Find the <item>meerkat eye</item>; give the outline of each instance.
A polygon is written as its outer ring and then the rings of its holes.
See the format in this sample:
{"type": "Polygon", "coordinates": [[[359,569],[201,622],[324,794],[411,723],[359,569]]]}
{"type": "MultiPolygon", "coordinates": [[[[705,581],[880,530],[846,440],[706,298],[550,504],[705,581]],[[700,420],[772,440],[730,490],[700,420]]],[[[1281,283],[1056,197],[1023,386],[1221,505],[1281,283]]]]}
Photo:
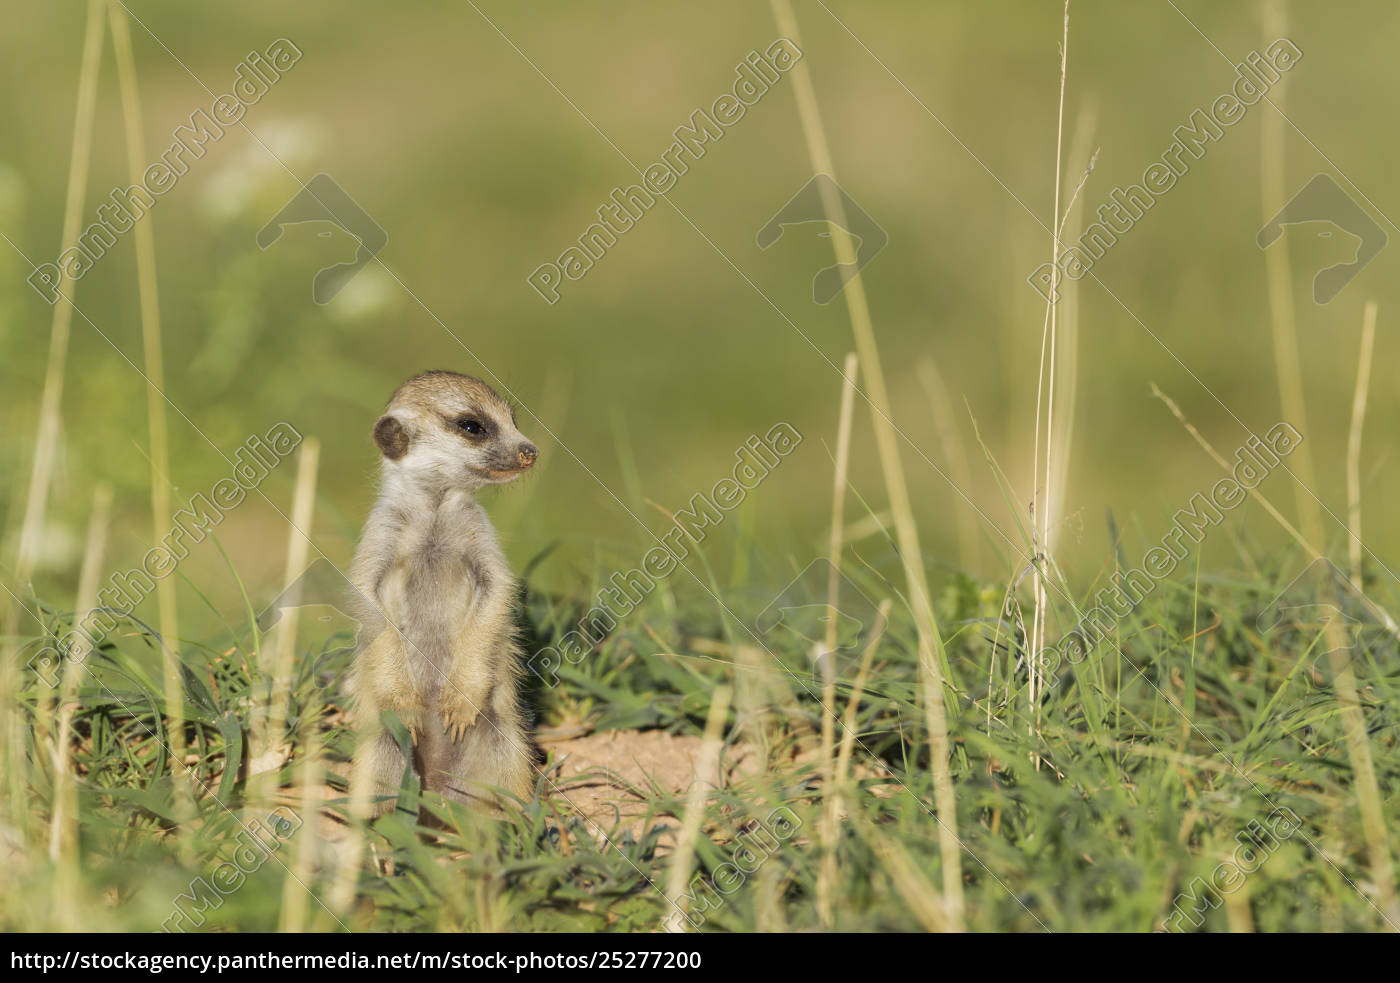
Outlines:
{"type": "Polygon", "coordinates": [[[485,428],[480,422],[475,419],[469,418],[463,418],[457,422],[457,426],[463,431],[472,435],[480,435],[485,432],[485,428]]]}

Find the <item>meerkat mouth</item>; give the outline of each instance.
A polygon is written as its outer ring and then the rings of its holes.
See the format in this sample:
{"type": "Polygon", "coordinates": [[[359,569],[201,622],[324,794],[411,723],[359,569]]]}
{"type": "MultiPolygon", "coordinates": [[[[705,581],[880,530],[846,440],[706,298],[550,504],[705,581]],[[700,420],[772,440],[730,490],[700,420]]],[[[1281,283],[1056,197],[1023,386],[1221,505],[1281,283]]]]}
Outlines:
{"type": "Polygon", "coordinates": [[[525,468],[516,468],[502,470],[488,469],[483,472],[491,481],[498,483],[505,483],[513,480],[525,472],[525,468]]]}

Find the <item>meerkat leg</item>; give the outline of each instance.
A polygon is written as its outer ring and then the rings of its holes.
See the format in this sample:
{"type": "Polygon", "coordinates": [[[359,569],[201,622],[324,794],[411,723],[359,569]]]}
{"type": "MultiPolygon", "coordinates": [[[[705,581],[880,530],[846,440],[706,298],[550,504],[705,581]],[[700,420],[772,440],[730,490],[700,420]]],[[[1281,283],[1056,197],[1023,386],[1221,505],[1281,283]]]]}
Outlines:
{"type": "Polygon", "coordinates": [[[381,815],[393,808],[408,763],[397,742],[387,731],[381,730],[362,751],[366,756],[363,779],[367,783],[368,814],[371,818],[381,815]]]}
{"type": "Polygon", "coordinates": [[[477,758],[473,758],[481,782],[501,789],[526,802],[530,800],[534,786],[534,764],[536,749],[512,678],[509,684],[498,685],[492,695],[491,713],[497,726],[488,731],[482,727],[476,728],[478,739],[477,758]]]}
{"type": "Polygon", "coordinates": [[[362,596],[371,599],[370,609],[363,617],[361,631],[368,640],[355,658],[350,688],[356,697],[355,715],[361,736],[352,767],[351,799],[367,803],[367,815],[374,817],[391,809],[408,763],[397,742],[379,720],[382,710],[392,710],[409,731],[412,742],[417,744],[423,724],[424,713],[418,687],[409,670],[407,644],[396,624],[402,623],[408,572],[397,564],[382,578],[377,591],[362,591],[362,596]]]}
{"type": "Polygon", "coordinates": [[[504,809],[493,790],[499,788],[524,801],[529,801],[534,786],[532,766],[535,750],[513,683],[498,683],[474,724],[456,741],[445,730],[428,723],[424,744],[424,788],[441,794],[447,799],[500,814],[504,809]]]}
{"type": "Polygon", "coordinates": [[[408,575],[405,565],[399,562],[386,574],[376,594],[378,609],[371,624],[366,625],[375,635],[356,659],[356,687],[363,711],[375,715],[384,710],[392,710],[409,731],[413,743],[417,745],[423,725],[424,701],[410,667],[413,654],[400,626],[403,622],[408,575]]]}
{"type": "Polygon", "coordinates": [[[502,674],[501,650],[512,633],[512,597],[504,585],[478,584],[479,592],[463,622],[464,627],[452,641],[450,665],[440,693],[439,716],[449,739],[456,744],[477,723],[479,715],[487,710],[493,686],[502,674]]]}

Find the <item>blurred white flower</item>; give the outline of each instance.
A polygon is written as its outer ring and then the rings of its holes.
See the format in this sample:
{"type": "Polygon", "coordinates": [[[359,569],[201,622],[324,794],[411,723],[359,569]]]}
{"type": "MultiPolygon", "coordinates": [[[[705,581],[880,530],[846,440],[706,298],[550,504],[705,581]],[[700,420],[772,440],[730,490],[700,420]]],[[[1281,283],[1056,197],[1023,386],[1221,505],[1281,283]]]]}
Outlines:
{"type": "Polygon", "coordinates": [[[352,278],[336,295],[326,309],[334,319],[344,322],[357,321],[378,313],[397,299],[401,288],[377,262],[371,261],[352,278]]]}
{"type": "Polygon", "coordinates": [[[323,142],[323,127],[317,122],[305,119],[289,120],[272,118],[252,129],[257,138],[248,137],[239,151],[210,176],[201,193],[200,207],[214,222],[225,223],[260,205],[265,194],[285,191],[289,178],[306,182],[312,175],[312,164],[323,142]]]}

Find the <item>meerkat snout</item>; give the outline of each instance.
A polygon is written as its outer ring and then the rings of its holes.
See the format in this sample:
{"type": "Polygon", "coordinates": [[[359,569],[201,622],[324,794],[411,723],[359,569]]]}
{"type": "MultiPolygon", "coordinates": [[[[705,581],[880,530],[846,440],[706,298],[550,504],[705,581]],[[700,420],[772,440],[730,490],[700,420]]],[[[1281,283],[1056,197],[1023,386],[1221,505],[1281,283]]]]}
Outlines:
{"type": "Polygon", "coordinates": [[[383,456],[386,468],[425,483],[455,485],[473,489],[483,485],[508,483],[535,465],[539,449],[519,432],[511,406],[482,380],[452,372],[434,371],[411,378],[395,391],[385,412],[376,423],[372,435],[383,456]]]}

